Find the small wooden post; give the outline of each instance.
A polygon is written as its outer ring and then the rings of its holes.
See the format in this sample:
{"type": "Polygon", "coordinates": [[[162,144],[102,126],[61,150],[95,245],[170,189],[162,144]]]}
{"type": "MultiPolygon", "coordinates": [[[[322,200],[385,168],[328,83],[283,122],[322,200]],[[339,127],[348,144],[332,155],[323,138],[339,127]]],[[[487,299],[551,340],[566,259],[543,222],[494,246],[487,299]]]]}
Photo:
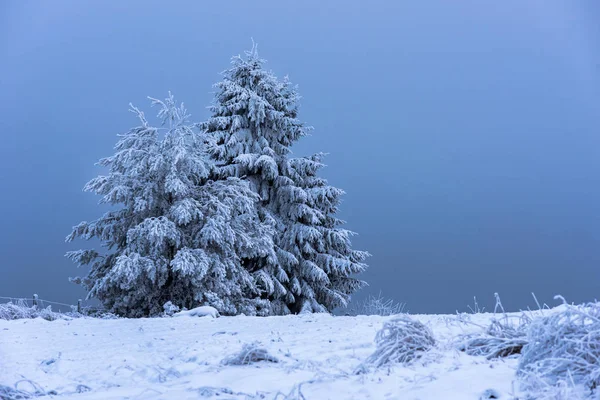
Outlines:
{"type": "Polygon", "coordinates": [[[38,296],[39,295],[35,294],[33,296],[33,307],[36,308],[38,307],[38,296]]]}
{"type": "Polygon", "coordinates": [[[81,313],[81,308],[82,300],[80,299],[78,299],[77,308],[77,312],[80,313],[81,313]]]}

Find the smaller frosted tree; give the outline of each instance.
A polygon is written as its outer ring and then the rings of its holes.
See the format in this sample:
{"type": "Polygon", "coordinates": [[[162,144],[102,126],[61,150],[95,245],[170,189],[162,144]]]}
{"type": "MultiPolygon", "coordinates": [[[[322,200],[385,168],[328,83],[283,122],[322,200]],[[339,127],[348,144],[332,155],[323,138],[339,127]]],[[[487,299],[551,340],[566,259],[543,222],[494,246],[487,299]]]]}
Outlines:
{"type": "Polygon", "coordinates": [[[193,130],[183,105],[177,106],[170,94],[165,102],[152,98],[152,104],[160,107],[159,116],[164,128],[151,127],[141,111],[131,106],[141,125],[122,135],[115,148],[116,154],[101,160],[100,165],[108,168],[110,174],[92,179],[83,189],[103,196],[101,202],[115,207],[96,221],[79,223],[67,238],[69,242],[78,237],[100,239],[106,249],[103,253],[93,250],[72,251],[66,255],[79,265],[90,265],[90,272],[86,277],[72,279],[89,290],[88,296],[100,299],[109,310],[125,316],[158,315],[167,301],[183,307],[207,304],[216,307],[222,314],[270,314],[268,302],[260,299],[261,290],[252,274],[243,267],[250,260],[273,259],[272,225],[259,220],[255,206],[259,198],[245,181],[234,177],[216,181],[209,180],[211,165],[204,151],[205,136],[193,130]]]}

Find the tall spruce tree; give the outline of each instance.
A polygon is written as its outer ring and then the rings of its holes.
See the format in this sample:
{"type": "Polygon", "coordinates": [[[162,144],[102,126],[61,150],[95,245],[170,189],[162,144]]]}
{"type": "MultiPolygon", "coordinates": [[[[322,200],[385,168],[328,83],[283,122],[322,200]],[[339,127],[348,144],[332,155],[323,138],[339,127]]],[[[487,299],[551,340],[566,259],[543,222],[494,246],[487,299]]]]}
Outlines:
{"type": "Polygon", "coordinates": [[[326,181],[317,177],[316,173],[321,166],[320,156],[309,158],[290,158],[292,144],[307,134],[310,128],[297,119],[299,95],[287,78],[281,81],[263,67],[266,60],[259,58],[256,46],[244,56],[232,57],[232,67],[223,72],[223,80],[215,85],[217,89],[209,120],[200,126],[209,134],[209,151],[216,163],[218,176],[223,177],[245,177],[250,183],[250,187],[261,197],[259,212],[262,221],[275,224],[274,250],[277,257],[247,260],[245,265],[261,285],[262,297],[269,300],[274,314],[298,313],[304,311],[331,311],[336,307],[346,305],[350,294],[364,283],[350,276],[367,268],[363,261],[369,254],[352,250],[349,238],[351,232],[339,228],[341,221],[334,217],[342,191],[327,185],[326,181]]]}
{"type": "Polygon", "coordinates": [[[165,128],[151,127],[142,112],[131,106],[142,124],[121,136],[116,146],[116,155],[100,160],[100,165],[108,168],[109,174],[92,179],[83,189],[103,196],[101,202],[113,205],[113,209],[94,222],[83,222],[75,227],[66,240],[98,238],[106,248],[103,254],[94,250],[78,250],[66,254],[79,265],[90,265],[90,271],[86,278],[74,278],[90,292],[88,296],[100,299],[108,309],[121,315],[137,317],[158,314],[167,300],[187,308],[202,304],[212,305],[222,313],[231,315],[240,313],[265,315],[271,313],[268,300],[260,298],[260,290],[254,276],[243,267],[243,260],[262,259],[275,259],[272,224],[259,221],[256,206],[259,197],[244,180],[234,177],[209,181],[212,164],[205,152],[203,135],[194,130],[182,105],[178,107],[170,95],[164,102],[152,98],[153,104],[160,107],[159,115],[165,128]]]}

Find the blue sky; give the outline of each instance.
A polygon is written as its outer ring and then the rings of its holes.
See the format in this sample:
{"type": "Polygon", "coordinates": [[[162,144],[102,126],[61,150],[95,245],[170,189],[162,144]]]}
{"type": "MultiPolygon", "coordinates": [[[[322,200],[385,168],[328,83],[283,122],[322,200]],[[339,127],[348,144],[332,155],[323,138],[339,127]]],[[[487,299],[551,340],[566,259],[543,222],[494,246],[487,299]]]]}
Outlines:
{"type": "Polygon", "coordinates": [[[558,292],[575,302],[596,299],[600,286],[600,8],[595,1],[401,1],[203,2],[115,1],[6,1],[0,3],[0,172],[2,221],[0,227],[0,296],[29,296],[34,292],[47,299],[70,303],[86,294],[66,279],[81,273],[62,254],[86,243],[64,244],[71,225],[100,216],[97,197],[82,192],[83,185],[101,171],[93,163],[111,153],[117,137],[137,122],[127,110],[129,101],[148,110],[147,96],[164,97],[170,89],[199,122],[207,117],[212,88],[232,56],[250,48],[252,36],[277,76],[289,75],[303,96],[300,118],[316,129],[293,149],[298,156],[327,151],[325,177],[347,192],[340,215],[356,233],[355,247],[372,252],[369,271],[362,276],[371,285],[356,298],[372,293],[404,301],[412,312],[451,312],[465,309],[475,296],[489,308],[497,291],[508,309],[532,306],[531,291],[548,304],[558,292]]]}

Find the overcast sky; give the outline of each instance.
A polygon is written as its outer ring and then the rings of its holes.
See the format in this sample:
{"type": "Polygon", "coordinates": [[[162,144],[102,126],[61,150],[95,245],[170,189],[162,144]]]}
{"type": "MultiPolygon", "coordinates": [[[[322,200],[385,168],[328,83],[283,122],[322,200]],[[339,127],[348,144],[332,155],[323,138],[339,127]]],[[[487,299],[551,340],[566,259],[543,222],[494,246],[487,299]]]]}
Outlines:
{"type": "Polygon", "coordinates": [[[303,95],[300,118],[316,130],[294,148],[296,156],[328,151],[324,176],[346,192],[340,215],[357,234],[354,247],[371,252],[370,269],[362,277],[371,284],[357,298],[373,293],[405,302],[411,312],[452,312],[465,309],[475,295],[482,305],[493,306],[493,292],[499,292],[507,309],[534,306],[530,293],[553,305],[552,295],[560,293],[572,302],[591,301],[600,294],[600,7],[596,0],[408,1],[229,1],[5,1],[0,6],[0,296],[29,297],[33,292],[48,300],[71,303],[86,293],[67,279],[82,273],[62,255],[87,243],[64,244],[72,225],[101,216],[95,195],[81,192],[85,183],[102,171],[94,165],[99,158],[110,155],[118,135],[138,122],[127,110],[129,101],[148,110],[147,96],[164,97],[170,89],[199,122],[207,117],[212,88],[232,56],[250,48],[252,36],[277,76],[289,75],[303,95]]]}

